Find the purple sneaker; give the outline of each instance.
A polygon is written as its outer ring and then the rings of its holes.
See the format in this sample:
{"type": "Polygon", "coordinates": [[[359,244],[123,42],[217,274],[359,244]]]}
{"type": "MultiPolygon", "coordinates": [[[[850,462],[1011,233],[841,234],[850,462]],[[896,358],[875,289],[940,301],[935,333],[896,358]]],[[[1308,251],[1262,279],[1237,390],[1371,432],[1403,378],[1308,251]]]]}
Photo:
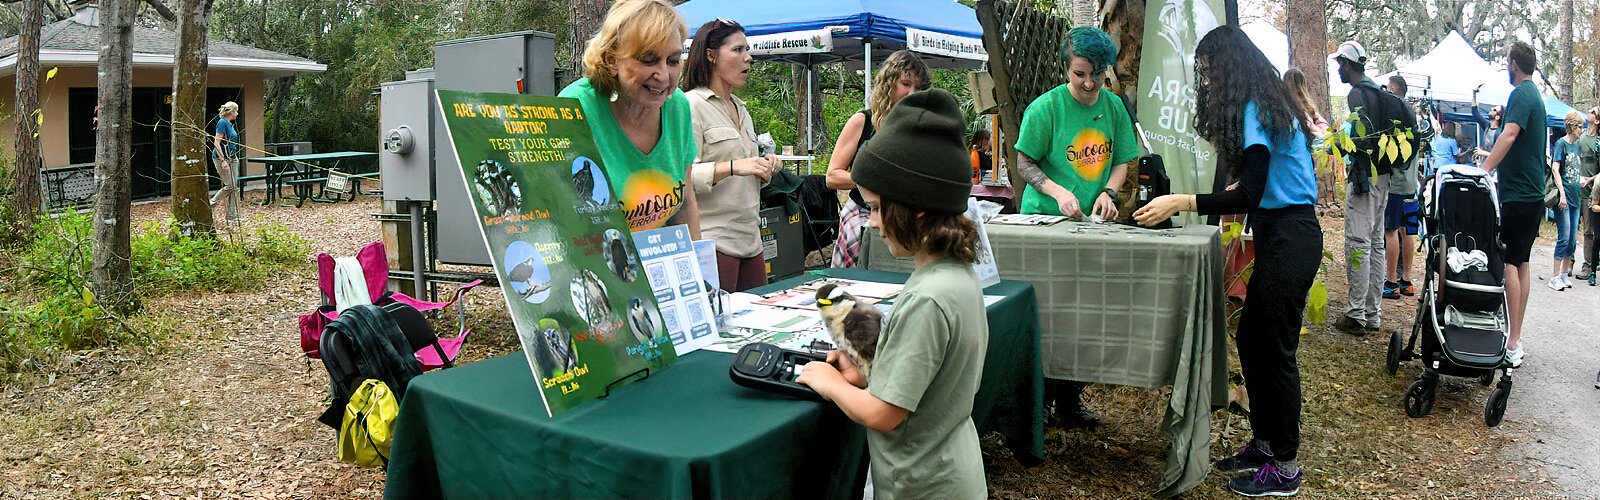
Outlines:
{"type": "Polygon", "coordinates": [[[1236,455],[1218,460],[1213,463],[1213,468],[1219,472],[1227,474],[1243,474],[1254,473],[1273,459],[1273,454],[1262,442],[1253,439],[1239,449],[1236,455]]]}
{"type": "Polygon", "coordinates": [[[1242,476],[1232,479],[1229,483],[1230,489],[1237,494],[1251,497],[1274,496],[1297,496],[1302,481],[1303,471],[1297,471],[1292,475],[1285,475],[1269,462],[1261,466],[1259,471],[1253,476],[1242,476]]]}

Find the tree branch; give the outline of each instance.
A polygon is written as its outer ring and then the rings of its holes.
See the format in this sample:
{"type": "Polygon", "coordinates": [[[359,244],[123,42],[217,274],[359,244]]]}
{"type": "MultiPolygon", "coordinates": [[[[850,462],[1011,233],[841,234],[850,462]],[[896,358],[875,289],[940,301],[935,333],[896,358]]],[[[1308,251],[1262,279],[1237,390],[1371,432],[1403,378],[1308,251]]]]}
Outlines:
{"type": "Polygon", "coordinates": [[[161,17],[170,22],[176,22],[177,18],[174,12],[164,5],[158,0],[141,0],[145,3],[151,6],[161,17]]]}

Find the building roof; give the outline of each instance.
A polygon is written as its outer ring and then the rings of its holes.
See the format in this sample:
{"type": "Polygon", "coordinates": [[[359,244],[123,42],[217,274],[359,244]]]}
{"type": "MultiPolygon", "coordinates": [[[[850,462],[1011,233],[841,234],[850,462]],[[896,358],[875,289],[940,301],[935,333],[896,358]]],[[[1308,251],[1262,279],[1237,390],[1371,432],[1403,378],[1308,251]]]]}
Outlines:
{"type": "MultiPolygon", "coordinates": [[[[85,7],[71,18],[46,25],[42,30],[40,56],[41,66],[97,65],[100,31],[95,7],[85,7]]],[[[309,59],[211,38],[207,45],[209,68],[215,69],[260,70],[271,76],[287,76],[292,74],[323,72],[327,67],[309,59]]],[[[160,66],[171,67],[178,38],[177,32],[163,29],[135,26],[132,37],[134,50],[133,61],[135,66],[160,66]]],[[[9,37],[0,42],[0,75],[9,75],[15,72],[18,37],[9,37]]]]}

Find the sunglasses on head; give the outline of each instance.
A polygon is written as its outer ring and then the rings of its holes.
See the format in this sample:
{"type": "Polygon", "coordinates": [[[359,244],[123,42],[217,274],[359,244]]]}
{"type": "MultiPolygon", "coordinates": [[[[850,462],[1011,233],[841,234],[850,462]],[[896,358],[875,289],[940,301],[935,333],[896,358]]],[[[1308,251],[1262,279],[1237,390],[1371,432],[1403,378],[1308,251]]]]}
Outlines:
{"type": "Polygon", "coordinates": [[[724,18],[717,18],[716,21],[720,26],[737,28],[741,26],[735,21],[730,19],[724,18]]]}

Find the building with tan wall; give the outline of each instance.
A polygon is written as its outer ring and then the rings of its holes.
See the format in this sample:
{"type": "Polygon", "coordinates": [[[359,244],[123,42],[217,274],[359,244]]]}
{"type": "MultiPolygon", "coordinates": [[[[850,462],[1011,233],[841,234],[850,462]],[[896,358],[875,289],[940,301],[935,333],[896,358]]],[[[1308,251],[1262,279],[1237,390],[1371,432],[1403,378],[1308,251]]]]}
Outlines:
{"type": "MultiPolygon", "coordinates": [[[[93,118],[96,99],[99,28],[96,7],[86,6],[69,19],[47,25],[42,29],[40,58],[41,78],[39,96],[44,119],[40,129],[46,197],[52,203],[83,196],[84,184],[92,191],[92,174],[86,182],[82,173],[93,161],[95,139],[93,118]],[[54,69],[55,75],[47,80],[44,75],[54,69]]],[[[135,199],[167,194],[170,180],[171,88],[177,33],[169,30],[135,26],[133,34],[133,187],[135,199]]],[[[244,156],[263,156],[264,83],[266,79],[325,71],[326,66],[308,59],[214,39],[208,42],[207,121],[203,131],[191,128],[179,132],[209,135],[214,131],[217,108],[226,101],[236,101],[240,108],[239,128],[244,156]]],[[[5,115],[0,130],[4,149],[9,152],[15,132],[14,111],[17,39],[13,37],[0,41],[0,115],[5,115]]]]}

